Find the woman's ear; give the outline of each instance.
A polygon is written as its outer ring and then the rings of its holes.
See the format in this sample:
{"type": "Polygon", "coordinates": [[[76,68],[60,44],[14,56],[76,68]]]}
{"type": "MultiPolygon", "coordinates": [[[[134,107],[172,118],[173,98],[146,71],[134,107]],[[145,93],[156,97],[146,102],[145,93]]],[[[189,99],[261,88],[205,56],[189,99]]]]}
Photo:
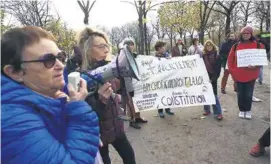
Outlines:
{"type": "Polygon", "coordinates": [[[5,65],[7,66],[4,66],[3,71],[7,76],[20,83],[24,82],[23,81],[23,79],[24,71],[22,70],[18,70],[20,71],[15,70],[13,66],[9,65],[5,65]]]}

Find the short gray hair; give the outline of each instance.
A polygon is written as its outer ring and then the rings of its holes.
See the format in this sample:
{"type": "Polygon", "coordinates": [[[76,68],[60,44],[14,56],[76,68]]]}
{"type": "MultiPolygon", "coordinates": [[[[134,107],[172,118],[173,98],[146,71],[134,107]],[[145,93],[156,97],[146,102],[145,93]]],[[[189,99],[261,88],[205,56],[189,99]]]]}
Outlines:
{"type": "Polygon", "coordinates": [[[126,38],[125,40],[124,38],[123,45],[127,44],[128,45],[135,45],[134,39],[130,38],[126,38]]]}

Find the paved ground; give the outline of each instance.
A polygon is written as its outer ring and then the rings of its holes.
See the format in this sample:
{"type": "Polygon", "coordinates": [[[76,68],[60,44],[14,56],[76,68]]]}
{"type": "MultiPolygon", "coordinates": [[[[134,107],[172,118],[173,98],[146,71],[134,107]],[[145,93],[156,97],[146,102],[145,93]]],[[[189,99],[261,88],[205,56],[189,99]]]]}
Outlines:
{"type": "MultiPolygon", "coordinates": [[[[220,122],[216,121],[211,115],[202,120],[202,107],[174,109],[175,116],[167,116],[163,119],[156,117],[156,111],[141,112],[143,116],[148,119],[149,123],[142,126],[142,130],[137,130],[129,127],[126,122],[126,127],[128,138],[134,148],[136,157],[137,164],[270,164],[270,152],[268,148],[265,156],[258,158],[251,157],[247,152],[251,147],[259,138],[269,126],[270,114],[270,68],[264,67],[264,84],[260,85],[256,84],[254,96],[264,101],[259,103],[254,103],[252,108],[253,116],[252,120],[245,120],[237,118],[238,112],[238,108],[236,100],[236,94],[233,90],[231,77],[227,89],[227,94],[223,95],[219,93],[221,104],[224,109],[224,120],[220,122]]],[[[115,150],[111,147],[112,164],[122,164],[121,160],[115,150]]]]}

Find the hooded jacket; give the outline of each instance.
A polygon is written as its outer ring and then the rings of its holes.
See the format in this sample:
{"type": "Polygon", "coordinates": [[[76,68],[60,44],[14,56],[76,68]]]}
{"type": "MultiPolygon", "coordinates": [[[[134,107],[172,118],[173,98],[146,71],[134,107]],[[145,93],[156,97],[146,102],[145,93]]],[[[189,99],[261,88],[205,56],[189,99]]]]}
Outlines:
{"type": "Polygon", "coordinates": [[[96,114],[88,104],[84,101],[67,102],[65,98],[54,99],[52,98],[46,97],[16,82],[4,75],[1,75],[1,126],[2,130],[1,143],[1,157],[2,163],[17,164],[46,164],[50,163],[59,164],[78,164],[80,163],[93,164],[99,147],[99,131],[98,118],[96,114]]]}

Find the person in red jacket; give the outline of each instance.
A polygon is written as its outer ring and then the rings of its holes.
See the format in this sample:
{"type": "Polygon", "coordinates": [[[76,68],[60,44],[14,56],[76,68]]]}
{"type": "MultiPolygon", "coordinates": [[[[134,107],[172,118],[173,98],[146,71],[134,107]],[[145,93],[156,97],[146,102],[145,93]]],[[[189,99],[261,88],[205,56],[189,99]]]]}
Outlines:
{"type": "MultiPolygon", "coordinates": [[[[257,49],[257,43],[253,35],[253,31],[252,27],[248,26],[245,26],[245,27],[241,29],[240,41],[238,42],[236,48],[236,52],[234,49],[234,45],[231,49],[228,59],[228,65],[229,71],[236,82],[237,84],[237,92],[238,104],[240,112],[239,113],[239,117],[242,118],[250,119],[252,118],[251,109],[253,93],[255,82],[259,75],[260,67],[258,66],[249,65],[248,67],[238,67],[237,64],[237,52],[238,50],[251,49],[257,49]]],[[[264,49],[264,45],[260,43],[260,48],[264,49]]]]}

